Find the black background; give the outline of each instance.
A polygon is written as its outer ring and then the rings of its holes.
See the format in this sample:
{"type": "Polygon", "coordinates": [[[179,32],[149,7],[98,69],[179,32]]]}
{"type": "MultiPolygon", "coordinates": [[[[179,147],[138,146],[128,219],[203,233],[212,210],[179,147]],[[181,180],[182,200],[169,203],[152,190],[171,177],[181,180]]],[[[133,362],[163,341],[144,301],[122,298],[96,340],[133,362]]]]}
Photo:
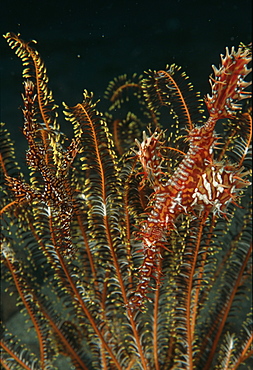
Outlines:
{"type": "MultiPolygon", "coordinates": [[[[84,88],[94,92],[96,99],[103,97],[103,93],[109,81],[120,74],[126,73],[130,75],[134,72],[141,73],[145,70],[165,68],[166,64],[175,63],[182,66],[189,76],[192,83],[203,95],[209,92],[208,76],[212,73],[211,64],[219,65],[220,53],[225,53],[225,46],[238,46],[240,42],[249,43],[251,39],[251,0],[202,1],[198,0],[188,1],[95,1],[15,1],[1,3],[1,35],[10,31],[17,33],[26,41],[34,39],[38,41],[37,48],[46,64],[55,100],[59,106],[63,100],[71,106],[82,100],[82,92],[84,88]]],[[[21,133],[22,119],[21,106],[22,80],[21,76],[22,66],[21,62],[7,44],[5,39],[0,37],[1,66],[1,120],[6,123],[15,141],[19,144],[18,157],[24,158],[23,151],[25,143],[21,133]]],[[[62,123],[64,117],[60,116],[63,131],[67,124],[62,123]]]]}

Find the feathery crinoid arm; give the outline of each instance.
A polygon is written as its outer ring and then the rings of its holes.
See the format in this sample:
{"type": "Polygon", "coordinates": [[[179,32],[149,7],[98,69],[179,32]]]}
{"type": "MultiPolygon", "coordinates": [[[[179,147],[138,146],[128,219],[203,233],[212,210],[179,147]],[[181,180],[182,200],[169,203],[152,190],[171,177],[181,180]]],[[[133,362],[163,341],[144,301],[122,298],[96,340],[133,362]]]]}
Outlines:
{"type": "Polygon", "coordinates": [[[118,205],[122,200],[122,195],[121,191],[122,185],[120,181],[118,165],[113,143],[105,121],[96,109],[96,104],[92,102],[92,96],[85,90],[83,102],[78,104],[74,107],[70,108],[65,105],[65,110],[66,118],[71,121],[74,127],[75,136],[80,142],[82,150],[81,161],[82,170],[84,174],[84,182],[79,190],[78,199],[84,199],[88,208],[88,223],[89,231],[94,241],[94,254],[96,255],[95,249],[99,247],[99,260],[101,260],[101,267],[105,271],[109,271],[109,264],[112,263],[119,274],[120,257],[117,254],[124,256],[126,252],[123,247],[124,237],[122,240],[122,211],[118,211],[118,205]],[[104,244],[103,251],[100,246],[104,244]],[[115,261],[111,262],[111,258],[115,261]]]}
{"type": "Polygon", "coordinates": [[[110,82],[105,92],[105,98],[110,101],[110,105],[109,110],[111,111],[117,108],[117,109],[121,108],[123,104],[129,101],[130,97],[133,96],[137,98],[140,102],[142,104],[143,93],[141,85],[142,76],[143,75],[139,76],[135,74],[129,78],[127,75],[122,75],[116,78],[110,82]],[[128,92],[131,91],[131,93],[128,92]]]}
{"type": "Polygon", "coordinates": [[[13,33],[8,33],[4,36],[11,48],[14,49],[16,54],[22,61],[24,69],[23,70],[23,78],[33,82],[37,94],[36,101],[36,113],[39,122],[43,122],[46,129],[55,124],[55,110],[56,106],[53,98],[52,93],[48,88],[48,78],[45,65],[38,52],[35,48],[31,46],[32,43],[36,44],[35,40],[29,41],[31,42],[26,42],[21,39],[19,34],[17,35],[13,33]]]}
{"type": "Polygon", "coordinates": [[[165,106],[169,108],[169,112],[172,116],[175,125],[188,130],[192,129],[196,122],[201,123],[204,119],[203,101],[200,97],[200,93],[195,93],[192,83],[188,81],[189,78],[186,73],[181,71],[181,67],[174,64],[167,66],[165,70],[153,71],[149,70],[147,73],[148,76],[143,80],[142,84],[145,97],[148,103],[149,109],[155,112],[159,111],[162,106],[165,106]]]}

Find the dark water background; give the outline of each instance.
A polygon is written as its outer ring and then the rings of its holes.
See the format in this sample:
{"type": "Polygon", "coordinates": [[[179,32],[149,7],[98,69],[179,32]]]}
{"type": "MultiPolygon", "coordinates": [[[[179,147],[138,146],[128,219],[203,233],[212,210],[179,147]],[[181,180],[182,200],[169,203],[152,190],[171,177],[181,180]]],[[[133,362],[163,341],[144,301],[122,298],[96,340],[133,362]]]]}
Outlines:
{"type": "MultiPolygon", "coordinates": [[[[135,72],[140,73],[148,69],[162,69],[167,64],[175,63],[182,66],[189,76],[192,83],[203,95],[210,91],[208,81],[212,64],[219,65],[219,54],[224,52],[226,46],[238,46],[240,42],[249,43],[251,39],[251,0],[202,1],[198,0],[155,1],[33,1],[1,1],[1,13],[0,31],[1,35],[10,31],[17,33],[26,41],[34,39],[38,41],[37,47],[47,67],[50,80],[49,85],[53,92],[56,103],[61,106],[62,100],[71,106],[82,100],[82,92],[84,88],[94,92],[96,98],[101,98],[108,82],[118,75],[125,73],[130,75],[135,72]]],[[[1,120],[5,122],[18,146],[18,157],[23,162],[26,145],[21,133],[22,121],[21,106],[22,80],[21,75],[22,67],[21,62],[7,44],[5,39],[0,36],[1,84],[1,120]]],[[[70,129],[69,124],[65,124],[62,116],[59,116],[63,131],[70,129]]]]}

